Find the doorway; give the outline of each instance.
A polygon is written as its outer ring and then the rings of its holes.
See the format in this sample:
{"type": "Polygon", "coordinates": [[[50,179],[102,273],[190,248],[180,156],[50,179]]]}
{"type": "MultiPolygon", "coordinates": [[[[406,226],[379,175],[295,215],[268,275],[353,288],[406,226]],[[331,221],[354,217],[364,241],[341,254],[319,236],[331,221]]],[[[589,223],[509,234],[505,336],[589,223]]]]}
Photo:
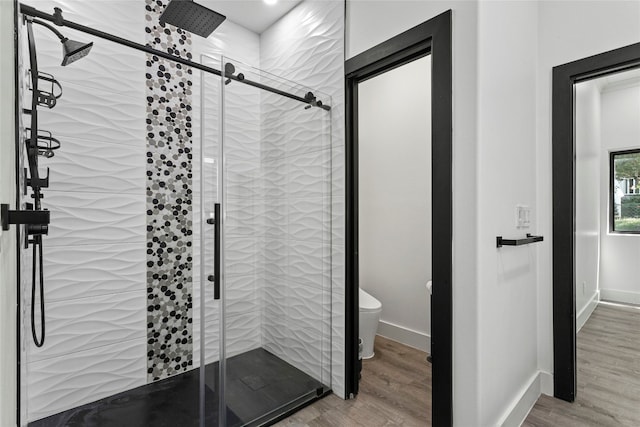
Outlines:
{"type": "Polygon", "coordinates": [[[553,190],[553,315],[554,371],[554,396],[572,403],[576,398],[577,384],[576,337],[577,327],[576,310],[576,213],[577,209],[576,180],[576,102],[573,88],[578,83],[636,68],[640,65],[640,43],[638,43],[559,66],[553,68],[552,115],[553,190]]]}
{"type": "Polygon", "coordinates": [[[360,256],[359,247],[362,243],[359,230],[359,160],[359,121],[360,85],[370,79],[428,56],[431,61],[431,175],[431,182],[435,183],[431,195],[432,217],[431,259],[423,260],[433,266],[431,277],[433,282],[432,309],[430,316],[431,329],[432,379],[432,425],[452,425],[452,97],[451,12],[450,10],[348,60],[345,64],[346,86],[346,248],[346,291],[345,295],[346,337],[346,395],[353,397],[358,393],[359,379],[359,320],[360,256]]]}

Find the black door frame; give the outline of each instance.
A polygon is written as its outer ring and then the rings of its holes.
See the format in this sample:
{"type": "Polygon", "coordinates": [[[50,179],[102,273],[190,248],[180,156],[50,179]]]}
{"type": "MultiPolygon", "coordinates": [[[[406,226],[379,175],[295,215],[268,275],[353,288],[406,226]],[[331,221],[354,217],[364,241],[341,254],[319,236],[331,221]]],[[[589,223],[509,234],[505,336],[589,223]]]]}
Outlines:
{"type": "Polygon", "coordinates": [[[358,234],[358,87],[359,83],[424,56],[431,55],[432,63],[432,94],[431,98],[432,116],[432,180],[433,184],[432,197],[433,214],[432,219],[432,275],[433,285],[431,321],[432,389],[432,425],[449,426],[453,424],[452,349],[452,131],[452,12],[449,10],[378,45],[350,59],[345,62],[346,96],[346,262],[345,319],[346,323],[345,344],[345,388],[347,396],[356,395],[358,391],[358,324],[359,310],[358,291],[359,287],[358,234]]]}
{"type": "Polygon", "coordinates": [[[575,401],[577,382],[576,357],[576,306],[575,283],[575,191],[574,88],[574,84],[623,70],[638,67],[640,63],[640,42],[631,45],[565,64],[553,68],[552,99],[552,122],[553,232],[553,323],[554,397],[571,402],[575,401]],[[567,188],[572,188],[571,192],[567,193],[567,188]]]}

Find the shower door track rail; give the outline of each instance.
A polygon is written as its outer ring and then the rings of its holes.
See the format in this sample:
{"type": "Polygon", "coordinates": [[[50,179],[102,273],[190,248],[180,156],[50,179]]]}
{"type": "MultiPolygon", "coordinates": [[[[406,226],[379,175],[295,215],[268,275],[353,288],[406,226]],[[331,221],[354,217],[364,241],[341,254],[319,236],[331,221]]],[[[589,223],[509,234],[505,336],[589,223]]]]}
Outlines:
{"type": "Polygon", "coordinates": [[[331,106],[318,101],[310,91],[305,97],[298,96],[276,88],[240,77],[232,75],[223,75],[222,71],[217,69],[152,48],[105,32],[101,31],[64,19],[57,19],[52,15],[41,11],[31,6],[20,3],[20,12],[25,15],[46,20],[60,26],[64,26],[76,30],[116,43],[163,58],[216,75],[220,76],[279,95],[316,107],[321,108],[327,111],[331,111],[331,106]]]}

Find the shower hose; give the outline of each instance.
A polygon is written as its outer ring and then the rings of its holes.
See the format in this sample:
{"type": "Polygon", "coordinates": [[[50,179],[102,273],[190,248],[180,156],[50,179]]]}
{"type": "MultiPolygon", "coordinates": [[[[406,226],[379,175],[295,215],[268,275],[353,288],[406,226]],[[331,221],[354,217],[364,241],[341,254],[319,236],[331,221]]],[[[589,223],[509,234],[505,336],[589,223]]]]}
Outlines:
{"type": "Polygon", "coordinates": [[[32,282],[31,303],[31,329],[34,342],[37,347],[42,347],[45,339],[45,315],[44,292],[43,256],[42,239],[40,236],[34,237],[33,246],[32,282]],[[40,341],[38,338],[36,330],[35,317],[36,283],[39,282],[40,304],[40,341]]]}

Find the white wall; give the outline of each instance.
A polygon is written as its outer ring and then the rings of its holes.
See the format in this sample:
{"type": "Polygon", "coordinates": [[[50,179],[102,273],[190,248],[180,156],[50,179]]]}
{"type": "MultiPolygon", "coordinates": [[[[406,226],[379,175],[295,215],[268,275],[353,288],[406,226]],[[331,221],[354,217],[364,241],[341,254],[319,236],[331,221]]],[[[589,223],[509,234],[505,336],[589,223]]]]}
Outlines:
{"type": "Polygon", "coordinates": [[[347,58],[352,57],[384,41],[449,9],[453,9],[453,94],[454,100],[453,123],[453,147],[454,169],[453,176],[454,198],[454,230],[453,245],[454,267],[453,280],[454,308],[454,420],[457,425],[478,425],[479,411],[478,354],[477,298],[479,291],[477,284],[477,247],[476,165],[477,83],[477,3],[470,1],[347,1],[347,58]]]}
{"type": "Polygon", "coordinates": [[[480,409],[479,425],[500,425],[523,396],[523,389],[536,380],[537,374],[536,335],[536,257],[541,248],[539,243],[522,247],[503,247],[497,250],[495,242],[496,236],[524,237],[526,232],[537,234],[535,187],[535,75],[537,36],[536,20],[537,2],[481,1],[479,9],[478,58],[478,224],[478,256],[479,278],[478,282],[479,328],[479,387],[480,409]],[[515,209],[518,204],[529,206],[532,210],[530,229],[516,229],[515,209]]]}
{"type": "MultiPolygon", "coordinates": [[[[538,263],[538,366],[542,371],[553,372],[552,313],[552,274],[551,251],[552,215],[551,146],[551,67],[635,43],[640,40],[640,2],[634,1],[544,1],[539,3],[538,25],[539,43],[537,52],[538,60],[537,68],[536,153],[536,189],[538,231],[545,236],[546,241],[540,248],[538,263]],[[597,36],[593,31],[597,27],[597,36]]],[[[544,392],[551,393],[551,389],[544,392]]]]}
{"type": "Polygon", "coordinates": [[[600,286],[602,299],[636,304],[640,303],[640,242],[640,236],[609,233],[608,209],[609,203],[609,152],[640,147],[640,83],[636,81],[632,84],[622,85],[618,84],[604,87],[601,97],[602,119],[602,133],[601,166],[602,176],[600,180],[601,232],[601,257],[600,286]]]}
{"type": "Polygon", "coordinates": [[[608,176],[605,169],[601,169],[600,108],[600,88],[597,80],[592,80],[575,85],[575,135],[576,157],[576,224],[575,237],[576,307],[577,325],[578,331],[595,308],[598,300],[598,274],[600,242],[600,187],[601,175],[608,176]]]}
{"type": "MultiPolygon", "coordinates": [[[[9,231],[0,231],[0,426],[16,426],[16,410],[17,406],[16,383],[16,310],[17,299],[16,252],[16,226],[11,226],[9,231]]],[[[0,7],[0,199],[0,203],[8,203],[11,209],[15,209],[15,138],[14,131],[15,127],[14,108],[15,93],[14,84],[14,47],[13,43],[14,9],[12,0],[0,0],[0,7]]]]}
{"type": "Polygon", "coordinates": [[[454,419],[457,425],[518,424],[540,391],[551,394],[552,350],[551,247],[551,68],[557,65],[637,42],[640,37],[640,2],[623,1],[462,2],[392,1],[362,2],[354,0],[347,3],[347,57],[351,57],[449,8],[453,9],[454,27],[454,419]],[[533,206],[533,231],[545,236],[545,241],[527,248],[495,248],[495,236],[515,233],[514,206],[521,203],[533,206]]]}
{"type": "Polygon", "coordinates": [[[430,311],[425,283],[431,279],[431,119],[431,57],[427,56],[359,84],[359,147],[359,251],[360,287],[382,302],[381,323],[378,330],[379,334],[420,349],[428,350],[430,311]]]}

